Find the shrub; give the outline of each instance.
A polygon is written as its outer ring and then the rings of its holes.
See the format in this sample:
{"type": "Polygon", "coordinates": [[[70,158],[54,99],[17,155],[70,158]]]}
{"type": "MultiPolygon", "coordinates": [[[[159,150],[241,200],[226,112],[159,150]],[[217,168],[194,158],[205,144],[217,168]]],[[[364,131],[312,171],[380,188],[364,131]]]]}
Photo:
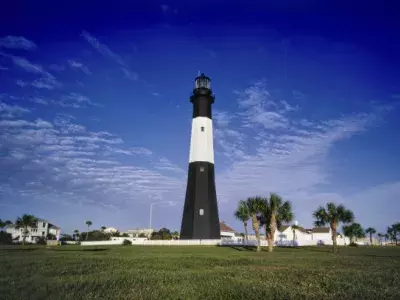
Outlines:
{"type": "Polygon", "coordinates": [[[123,244],[125,246],[132,245],[132,242],[130,240],[124,239],[123,244]]]}
{"type": "Polygon", "coordinates": [[[348,245],[351,247],[358,247],[358,244],[354,242],[352,242],[348,245]]]}
{"type": "Polygon", "coordinates": [[[12,244],[12,236],[11,234],[4,231],[0,231],[0,244],[12,244]]]}

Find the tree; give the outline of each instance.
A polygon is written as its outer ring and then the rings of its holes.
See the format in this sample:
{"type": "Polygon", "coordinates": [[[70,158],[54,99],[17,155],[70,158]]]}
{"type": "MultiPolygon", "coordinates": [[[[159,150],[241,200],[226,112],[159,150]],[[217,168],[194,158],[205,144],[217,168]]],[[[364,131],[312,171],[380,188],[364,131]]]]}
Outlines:
{"type": "Polygon", "coordinates": [[[12,244],[12,236],[11,234],[4,231],[0,231],[0,245],[3,244],[12,244]]]}
{"type": "Polygon", "coordinates": [[[387,232],[388,235],[392,241],[392,242],[394,241],[397,246],[398,242],[398,236],[400,233],[400,223],[398,222],[388,227],[387,232]]]}
{"type": "Polygon", "coordinates": [[[78,239],[79,241],[79,230],[77,229],[74,230],[74,235],[73,236],[75,240],[78,239]]]}
{"type": "Polygon", "coordinates": [[[114,237],[121,237],[121,233],[117,230],[117,231],[111,233],[111,236],[114,237]]]}
{"type": "Polygon", "coordinates": [[[140,233],[138,236],[138,237],[145,238],[147,237],[145,233],[140,233]]]}
{"type": "MultiPolygon", "coordinates": [[[[176,240],[180,238],[179,237],[180,235],[178,231],[175,231],[171,233],[172,237],[172,239],[176,240]]],[[[146,237],[146,236],[147,235],[143,234],[144,236],[141,236],[141,234],[139,234],[139,237],[146,237]]]]}
{"type": "Polygon", "coordinates": [[[252,226],[253,230],[255,233],[257,241],[257,252],[261,252],[260,242],[260,238],[259,225],[260,227],[259,221],[259,217],[263,209],[263,207],[265,203],[265,199],[261,197],[257,196],[256,197],[252,197],[248,198],[246,202],[247,204],[248,209],[250,218],[252,221],[252,226]]]}
{"type": "Polygon", "coordinates": [[[393,243],[395,239],[395,236],[394,231],[392,227],[388,227],[387,230],[387,234],[386,234],[388,238],[389,240],[390,238],[391,243],[393,243]]]}
{"type": "Polygon", "coordinates": [[[386,245],[387,240],[389,239],[389,235],[388,234],[384,234],[384,240],[386,245]]]}
{"type": "Polygon", "coordinates": [[[295,246],[296,238],[296,230],[300,229],[300,226],[296,224],[292,224],[294,225],[291,225],[293,233],[293,246],[295,246]]]}
{"type": "Polygon", "coordinates": [[[90,227],[92,224],[92,222],[90,221],[86,221],[86,225],[88,226],[88,231],[86,237],[86,241],[88,238],[90,227]]]}
{"type": "Polygon", "coordinates": [[[347,226],[343,226],[343,229],[344,235],[349,237],[350,239],[350,243],[354,243],[354,239],[357,239],[365,237],[365,234],[363,229],[359,223],[353,223],[347,226]]]}
{"type": "Polygon", "coordinates": [[[172,239],[172,235],[169,229],[165,228],[162,228],[158,231],[154,231],[151,236],[151,239],[154,240],[170,240],[172,239]]]}
{"type": "Polygon", "coordinates": [[[106,226],[102,226],[101,229],[102,232],[104,232],[106,228],[106,226]]]}
{"type": "Polygon", "coordinates": [[[4,220],[0,219],[0,227],[1,231],[4,227],[11,225],[13,223],[9,220],[3,221],[4,220]]]}
{"type": "Polygon", "coordinates": [[[248,238],[247,223],[250,218],[249,211],[249,209],[246,201],[240,200],[238,204],[238,207],[234,214],[236,218],[242,222],[243,222],[245,233],[245,238],[246,242],[248,242],[248,238]]]}
{"type": "Polygon", "coordinates": [[[370,227],[368,227],[365,231],[368,235],[369,233],[370,242],[371,246],[373,244],[372,239],[372,235],[376,233],[376,230],[374,228],[370,227]]]}
{"type": "Polygon", "coordinates": [[[36,227],[37,223],[37,219],[35,216],[27,214],[25,214],[21,217],[18,217],[18,218],[15,223],[16,224],[16,228],[23,228],[23,238],[22,243],[24,246],[26,238],[26,237],[29,232],[28,229],[28,227],[32,228],[36,227]]]}
{"type": "Polygon", "coordinates": [[[275,234],[277,227],[281,227],[283,222],[287,223],[293,220],[293,215],[291,203],[290,201],[283,201],[281,197],[275,193],[271,193],[269,199],[265,199],[262,208],[262,215],[260,219],[260,223],[265,226],[266,238],[268,242],[268,251],[271,252],[273,251],[275,234]]]}
{"type": "Polygon", "coordinates": [[[332,234],[333,248],[333,252],[336,253],[337,251],[337,228],[340,222],[345,224],[348,223],[353,222],[354,218],[353,212],[347,209],[342,205],[337,206],[331,202],[326,204],[326,207],[320,206],[313,212],[313,216],[315,220],[314,224],[318,227],[325,226],[323,225],[329,224],[331,229],[332,234]]]}
{"type": "Polygon", "coordinates": [[[384,236],[384,234],[380,233],[377,234],[379,240],[379,244],[382,245],[382,239],[384,236]]]}

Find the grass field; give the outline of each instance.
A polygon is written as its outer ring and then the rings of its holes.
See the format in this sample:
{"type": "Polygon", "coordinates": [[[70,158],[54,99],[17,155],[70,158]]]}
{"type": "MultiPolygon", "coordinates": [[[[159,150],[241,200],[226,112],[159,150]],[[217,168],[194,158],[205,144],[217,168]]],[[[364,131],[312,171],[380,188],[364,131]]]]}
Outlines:
{"type": "Polygon", "coordinates": [[[189,247],[131,246],[93,247],[65,246],[50,248],[35,246],[0,247],[0,299],[125,299],[400,299],[400,247],[378,247],[340,248],[337,255],[330,253],[330,248],[279,248],[273,253],[262,252],[258,253],[250,250],[226,247],[189,247]]]}

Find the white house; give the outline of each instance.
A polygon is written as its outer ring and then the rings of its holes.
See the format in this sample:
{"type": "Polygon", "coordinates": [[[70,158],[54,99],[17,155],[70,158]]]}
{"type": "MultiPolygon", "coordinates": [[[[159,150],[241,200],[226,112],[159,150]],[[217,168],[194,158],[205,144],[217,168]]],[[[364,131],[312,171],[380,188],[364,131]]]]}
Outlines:
{"type": "Polygon", "coordinates": [[[108,227],[102,231],[105,233],[116,233],[118,230],[116,228],[112,227],[108,227]]]}
{"type": "Polygon", "coordinates": [[[148,238],[150,238],[155,229],[142,228],[138,228],[136,229],[131,229],[124,232],[122,233],[127,233],[129,236],[133,238],[138,237],[143,234],[148,238]]]}
{"type": "MultiPolygon", "coordinates": [[[[292,226],[281,226],[275,233],[274,239],[275,245],[280,246],[289,246],[324,245],[332,245],[332,233],[330,227],[326,227],[307,229],[299,227],[294,230],[292,226]]],[[[350,240],[339,234],[337,238],[337,245],[348,245],[350,240]]],[[[249,240],[254,240],[256,239],[254,234],[249,235],[249,240]]],[[[265,234],[261,233],[261,239],[265,241],[265,234]]],[[[259,229],[263,232],[263,227],[259,229]]]]}
{"type": "Polygon", "coordinates": [[[229,241],[236,242],[242,242],[243,240],[243,239],[242,235],[230,227],[223,221],[224,222],[220,222],[220,230],[221,240],[225,242],[229,241]]]}
{"type": "MultiPolygon", "coordinates": [[[[60,228],[49,222],[43,219],[37,219],[36,226],[27,228],[28,232],[27,231],[26,236],[25,243],[36,243],[40,237],[41,238],[48,239],[50,235],[54,236],[59,241],[61,229],[60,228]]],[[[6,230],[6,232],[12,235],[13,242],[22,242],[24,235],[24,228],[17,228],[16,225],[9,225],[6,230]]]]}

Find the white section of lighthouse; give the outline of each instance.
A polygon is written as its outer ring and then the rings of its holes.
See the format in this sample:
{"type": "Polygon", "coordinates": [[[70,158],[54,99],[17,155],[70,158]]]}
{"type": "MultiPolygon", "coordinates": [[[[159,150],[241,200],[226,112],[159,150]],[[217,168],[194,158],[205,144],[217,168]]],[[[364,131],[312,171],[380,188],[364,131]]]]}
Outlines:
{"type": "Polygon", "coordinates": [[[192,120],[192,129],[191,136],[190,149],[189,162],[203,161],[208,162],[214,164],[213,138],[213,131],[212,120],[207,117],[202,117],[198,116],[192,120]]]}

